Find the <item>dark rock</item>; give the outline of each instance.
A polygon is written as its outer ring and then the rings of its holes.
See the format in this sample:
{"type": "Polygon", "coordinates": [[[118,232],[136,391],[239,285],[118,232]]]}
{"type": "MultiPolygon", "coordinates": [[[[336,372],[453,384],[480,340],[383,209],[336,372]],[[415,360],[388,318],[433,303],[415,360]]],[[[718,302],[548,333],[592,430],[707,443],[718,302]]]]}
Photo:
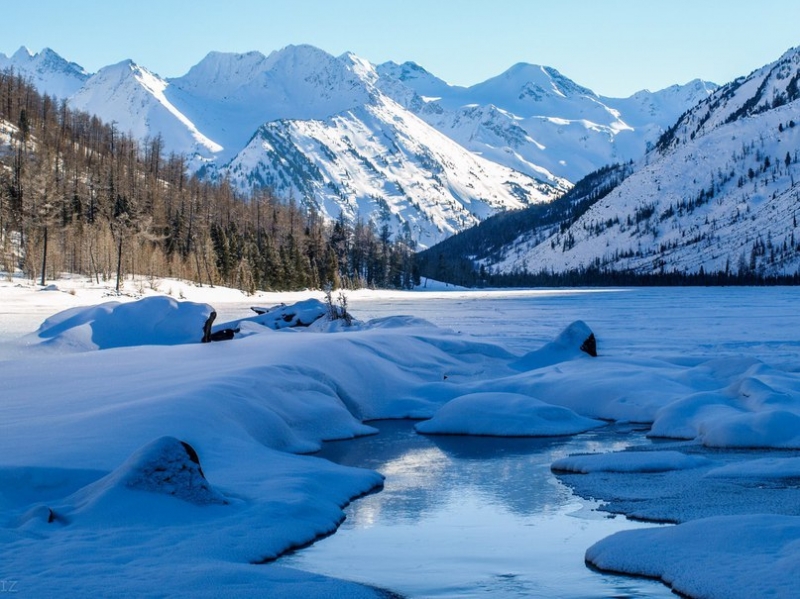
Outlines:
{"type": "Polygon", "coordinates": [[[173,437],[163,437],[142,448],[130,458],[110,476],[109,482],[117,482],[129,488],[144,491],[171,495],[183,500],[200,505],[215,504],[227,504],[225,497],[214,489],[207,480],[200,465],[198,454],[192,446],[173,437]]]}
{"type": "Polygon", "coordinates": [[[593,357],[598,357],[596,343],[596,338],[592,332],[584,341],[579,349],[584,352],[593,357]]]}
{"type": "Polygon", "coordinates": [[[224,341],[233,339],[235,335],[240,329],[236,329],[226,328],[214,332],[209,335],[209,341],[213,342],[224,341]]]}

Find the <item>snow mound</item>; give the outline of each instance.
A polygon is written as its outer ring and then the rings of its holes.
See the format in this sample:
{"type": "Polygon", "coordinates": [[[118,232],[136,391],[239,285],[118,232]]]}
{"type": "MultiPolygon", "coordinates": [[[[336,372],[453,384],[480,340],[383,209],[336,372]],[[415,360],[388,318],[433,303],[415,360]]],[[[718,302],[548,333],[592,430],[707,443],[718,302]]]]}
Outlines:
{"type": "Polygon", "coordinates": [[[698,468],[710,465],[711,461],[704,457],[688,455],[677,451],[631,451],[625,452],[571,456],[557,460],[550,467],[555,472],[564,472],[586,474],[600,472],[635,473],[651,473],[698,468]]]}
{"type": "Polygon", "coordinates": [[[430,420],[418,423],[415,427],[418,433],[500,436],[556,436],[577,434],[606,424],[601,421],[582,417],[568,408],[552,405],[526,395],[514,393],[495,393],[486,392],[468,394],[456,398],[443,405],[430,420]]]}
{"type": "Polygon", "coordinates": [[[224,497],[210,486],[203,473],[197,453],[190,445],[173,437],[166,436],[152,442],[137,452],[112,475],[122,484],[132,489],[172,495],[186,501],[200,505],[226,503],[224,497]]]}
{"type": "Polygon", "coordinates": [[[708,447],[747,448],[776,448],[795,449],[800,448],[800,393],[795,382],[779,375],[763,364],[757,363],[723,389],[695,393],[677,400],[663,407],[656,416],[649,436],[680,439],[696,439],[708,447]]]}
{"type": "Polygon", "coordinates": [[[583,356],[591,356],[596,357],[596,339],[593,332],[584,322],[579,320],[572,323],[553,341],[534,351],[527,354],[511,365],[515,370],[526,371],[541,368],[583,356]]]}
{"type": "Polygon", "coordinates": [[[54,346],[75,351],[84,351],[144,345],[176,345],[202,342],[204,326],[214,311],[209,305],[185,301],[181,302],[166,296],[155,296],[124,303],[116,301],[108,302],[94,306],[70,308],[54,315],[44,321],[35,334],[44,346],[54,346]]]}
{"type": "Polygon", "coordinates": [[[586,561],[601,570],[660,579],[682,595],[712,599],[749,599],[755,597],[793,598],[797,596],[796,564],[800,550],[800,516],[751,515],[730,517],[726,516],[695,520],[675,526],[623,531],[601,540],[586,551],[586,561]]]}
{"type": "Polygon", "coordinates": [[[228,503],[224,496],[213,488],[207,480],[200,465],[197,453],[192,446],[173,437],[164,436],[146,445],[134,453],[118,468],[105,477],[76,493],[82,503],[90,503],[113,490],[122,488],[172,496],[195,505],[219,505],[228,503]]]}

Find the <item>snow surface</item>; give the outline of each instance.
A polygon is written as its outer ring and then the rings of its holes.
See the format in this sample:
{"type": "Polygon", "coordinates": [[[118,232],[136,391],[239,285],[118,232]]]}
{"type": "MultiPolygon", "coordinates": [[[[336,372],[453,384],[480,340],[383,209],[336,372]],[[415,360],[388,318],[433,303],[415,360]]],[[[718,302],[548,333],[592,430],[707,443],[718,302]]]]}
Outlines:
{"type": "Polygon", "coordinates": [[[647,450],[566,459],[561,469],[588,474],[560,474],[579,493],[607,499],[609,510],[682,524],[634,535],[620,534],[599,543],[586,556],[600,568],[659,577],[696,597],[792,596],[786,585],[800,552],[796,453],[787,449],[760,451],[729,449],[753,446],[795,448],[793,424],[800,415],[796,308],[784,289],[451,292],[354,292],[348,304],[360,321],[349,329],[318,318],[313,327],[274,328],[276,314],[251,316],[250,306],[318,306],[322,292],[248,295],[235,291],[161,280],[122,296],[111,296],[108,289],[76,277],[44,288],[19,280],[0,280],[0,375],[3,381],[0,447],[0,504],[5,516],[0,532],[3,574],[32,596],[61,595],[66,584],[74,595],[245,596],[257,593],[289,597],[375,597],[379,591],[261,562],[336,530],[346,502],[382,486],[382,474],[339,466],[309,455],[324,441],[376,433],[365,419],[414,417],[456,422],[460,433],[497,434],[544,434],[553,413],[569,425],[607,420],[653,423],[654,432],[680,441],[658,442],[647,450]],[[228,342],[203,344],[181,330],[199,327],[212,306],[223,324],[235,323],[246,333],[228,342]],[[598,337],[598,358],[574,348],[593,329],[598,337]],[[726,314],[747,314],[747,322],[726,320],[726,314]],[[400,306],[413,306],[412,316],[397,316],[400,306]],[[434,325],[455,322],[465,333],[434,325]],[[43,353],[41,332],[49,334],[48,351],[43,353]]]}
{"type": "Polygon", "coordinates": [[[699,456],[691,456],[678,451],[654,451],[650,452],[637,452],[602,454],[595,454],[572,456],[555,461],[551,467],[554,471],[580,473],[585,474],[593,472],[660,472],[701,467],[710,464],[709,460],[699,456]]]}
{"type": "Polygon", "coordinates": [[[66,346],[76,351],[147,345],[173,345],[202,342],[204,325],[214,311],[210,305],[191,302],[180,302],[167,296],[153,296],[134,302],[121,303],[117,301],[107,302],[94,306],[70,308],[46,319],[35,333],[35,338],[42,339],[41,346],[66,346]]]}
{"type": "Polygon", "coordinates": [[[800,518],[768,515],[744,516],[701,519],[674,527],[625,531],[613,535],[592,546],[587,552],[587,560],[598,568],[659,578],[671,585],[674,590],[690,597],[705,598],[750,599],[754,597],[774,597],[789,598],[797,596],[797,581],[796,577],[800,534],[800,518]]]}

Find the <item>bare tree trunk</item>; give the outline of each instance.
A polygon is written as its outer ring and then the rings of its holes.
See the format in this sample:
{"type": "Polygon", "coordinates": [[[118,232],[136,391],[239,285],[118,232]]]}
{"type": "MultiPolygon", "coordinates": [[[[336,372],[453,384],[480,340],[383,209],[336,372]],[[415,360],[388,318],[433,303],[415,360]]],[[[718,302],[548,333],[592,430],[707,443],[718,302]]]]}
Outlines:
{"type": "Polygon", "coordinates": [[[117,261],[116,284],[116,292],[119,293],[120,291],[121,269],[122,259],[122,252],[123,240],[122,235],[120,232],[117,248],[117,261]]]}
{"type": "Polygon", "coordinates": [[[196,274],[197,280],[200,286],[202,287],[202,276],[200,268],[199,252],[197,250],[194,252],[196,267],[196,274]]]}
{"type": "Polygon", "coordinates": [[[40,282],[41,286],[45,285],[47,257],[48,241],[48,227],[46,226],[44,227],[43,242],[42,265],[42,269],[40,282]]]}
{"type": "Polygon", "coordinates": [[[96,280],[96,284],[99,285],[99,272],[97,268],[91,242],[89,248],[89,254],[91,263],[93,272],[94,270],[96,280]]]}

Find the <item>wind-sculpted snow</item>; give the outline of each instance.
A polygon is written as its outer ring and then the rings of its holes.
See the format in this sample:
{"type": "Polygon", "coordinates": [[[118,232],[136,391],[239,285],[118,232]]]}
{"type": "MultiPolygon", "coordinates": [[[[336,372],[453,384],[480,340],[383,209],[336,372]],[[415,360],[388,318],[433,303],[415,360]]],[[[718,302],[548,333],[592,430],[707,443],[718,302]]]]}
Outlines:
{"type": "Polygon", "coordinates": [[[746,370],[732,376],[719,369],[719,380],[728,384],[712,391],[705,391],[680,398],[661,409],[656,416],[650,434],[654,437],[663,437],[679,439],[695,439],[710,447],[779,448],[800,449],[800,388],[797,378],[771,368],[761,363],[754,363],[746,370]]]}

